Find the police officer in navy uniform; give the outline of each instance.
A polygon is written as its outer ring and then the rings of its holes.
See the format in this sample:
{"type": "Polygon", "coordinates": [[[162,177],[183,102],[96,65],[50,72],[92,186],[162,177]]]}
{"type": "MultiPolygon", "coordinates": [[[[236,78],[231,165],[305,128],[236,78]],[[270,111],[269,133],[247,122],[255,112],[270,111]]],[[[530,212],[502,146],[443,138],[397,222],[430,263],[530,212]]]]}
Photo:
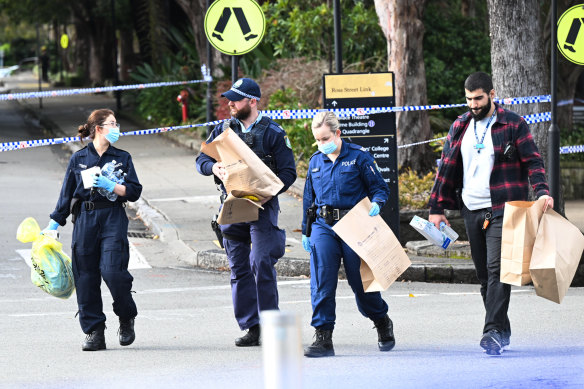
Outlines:
{"type": "Polygon", "coordinates": [[[366,196],[373,202],[369,214],[373,216],[378,215],[389,195],[389,188],[379,172],[372,156],[360,146],[342,141],[339,122],[334,113],[322,111],[315,115],[312,124],[312,131],[319,150],[311,157],[305,184],[303,197],[304,217],[302,225],[302,242],[304,249],[310,253],[311,289],[311,299],[313,312],[311,325],[316,329],[314,343],[305,349],[304,355],[308,357],[334,356],[332,337],[335,321],[335,295],[341,258],[343,258],[347,280],[355,295],[357,306],[362,315],[373,321],[378,333],[378,346],[381,351],[390,351],[395,345],[392,322],[387,313],[389,308],[378,292],[365,293],[360,274],[360,258],[332,229],[333,225],[366,196]],[[307,237],[308,224],[307,211],[312,206],[316,207],[316,219],[311,225],[311,235],[307,237]]]}
{"type": "Polygon", "coordinates": [[[131,294],[133,278],[128,271],[129,254],[128,231],[128,219],[124,209],[126,201],[137,201],[142,190],[129,153],[111,145],[119,138],[119,125],[110,109],[99,109],[92,112],[84,125],[79,126],[78,132],[82,139],[88,137],[93,140],[87,146],[73,154],[66,171],[59,199],[48,226],[43,232],[54,230],[66,224],[67,218],[71,213],[75,216],[72,243],[72,261],[81,328],[87,335],[82,347],[83,351],[94,351],[107,348],[104,333],[106,318],[103,308],[100,286],[102,277],[113,296],[113,311],[119,318],[119,342],[123,347],[132,344],[135,338],[134,325],[137,309],[131,294]],[[80,171],[96,166],[101,167],[114,160],[125,175],[125,182],[121,185],[101,175],[93,177],[93,188],[85,189],[80,171]],[[112,202],[97,192],[97,187],[118,195],[116,200],[112,202]]]}
{"type": "MultiPolygon", "coordinates": [[[[259,346],[260,340],[259,311],[278,309],[277,275],[274,266],[285,253],[285,231],[278,228],[279,201],[276,196],[262,200],[263,210],[259,209],[259,220],[252,222],[222,225],[223,242],[231,269],[232,296],[235,316],[241,330],[249,330],[244,336],[235,340],[235,345],[240,347],[259,346]]],[[[281,180],[285,184],[280,193],[286,191],[296,178],[294,155],[285,132],[279,125],[258,111],[257,105],[261,95],[259,84],[248,78],[242,78],[234,83],[230,90],[221,95],[228,100],[232,119],[215,127],[207,141],[208,143],[221,134],[225,128],[229,127],[243,139],[246,143],[281,180]]],[[[220,180],[224,179],[226,172],[223,164],[202,153],[197,157],[196,164],[198,172],[204,175],[213,175],[220,180]]],[[[226,189],[221,184],[224,194],[226,189]]]]}

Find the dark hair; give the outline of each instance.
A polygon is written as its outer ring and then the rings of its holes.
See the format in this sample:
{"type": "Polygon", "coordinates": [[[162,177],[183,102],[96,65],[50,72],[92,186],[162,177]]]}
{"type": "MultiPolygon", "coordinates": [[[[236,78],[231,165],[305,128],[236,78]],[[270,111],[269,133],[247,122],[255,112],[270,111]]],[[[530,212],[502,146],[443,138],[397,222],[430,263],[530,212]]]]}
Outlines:
{"type": "Polygon", "coordinates": [[[492,78],[487,74],[483,72],[475,72],[468,76],[468,77],[465,81],[464,85],[465,89],[472,92],[476,90],[481,89],[488,94],[493,88],[492,78]]]}
{"type": "Polygon", "coordinates": [[[87,137],[94,139],[95,137],[95,130],[96,126],[101,126],[106,119],[111,115],[115,115],[113,111],[109,109],[97,109],[92,112],[89,116],[86,123],[78,127],[78,134],[82,140],[87,137]]]}

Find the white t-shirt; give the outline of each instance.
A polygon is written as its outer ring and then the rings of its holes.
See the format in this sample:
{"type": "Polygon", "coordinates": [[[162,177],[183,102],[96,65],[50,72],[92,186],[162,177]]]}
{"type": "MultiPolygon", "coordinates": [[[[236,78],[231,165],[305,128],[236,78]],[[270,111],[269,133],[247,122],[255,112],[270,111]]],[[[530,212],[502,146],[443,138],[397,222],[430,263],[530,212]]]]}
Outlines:
{"type": "Polygon", "coordinates": [[[469,210],[474,210],[491,207],[490,178],[494,163],[494,151],[491,134],[491,128],[496,119],[496,117],[489,121],[491,114],[476,123],[476,133],[480,142],[486,130],[483,142],[484,148],[480,149],[475,148],[477,141],[474,130],[475,120],[471,119],[462,141],[461,146],[461,154],[463,162],[463,181],[462,198],[464,203],[469,210]],[[485,127],[489,124],[488,128],[485,127]]]}

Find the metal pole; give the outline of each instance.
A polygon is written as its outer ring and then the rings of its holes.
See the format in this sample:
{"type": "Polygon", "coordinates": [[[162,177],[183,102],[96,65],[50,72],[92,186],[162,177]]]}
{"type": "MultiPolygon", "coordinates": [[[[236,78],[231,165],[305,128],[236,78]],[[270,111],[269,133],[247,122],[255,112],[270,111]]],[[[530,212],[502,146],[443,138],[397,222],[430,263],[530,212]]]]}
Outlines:
{"type": "Polygon", "coordinates": [[[238,77],[238,70],[239,56],[235,55],[232,55],[232,83],[236,83],[234,82],[237,81],[238,77]]]}
{"type": "Polygon", "coordinates": [[[341,9],[340,0],[334,0],[334,34],[335,56],[335,66],[337,74],[342,74],[342,50],[341,27],[341,9]]]}
{"type": "MultiPolygon", "coordinates": [[[[114,86],[119,86],[119,80],[118,57],[117,43],[116,28],[115,5],[115,0],[111,0],[112,27],[113,38],[114,52],[114,61],[115,65],[114,72],[114,86]]],[[[117,111],[121,110],[121,91],[115,91],[116,103],[117,111]]]]}
{"type": "MultiPolygon", "coordinates": [[[[211,122],[213,120],[212,107],[212,88],[211,83],[207,83],[206,96],[206,118],[207,122],[211,122]]],[[[211,45],[208,39],[206,41],[207,65],[207,70],[210,75],[213,75],[212,68],[213,66],[212,49],[211,45]]],[[[212,130],[212,126],[207,126],[207,136],[208,138],[212,130]]],[[[210,0],[206,0],[206,8],[208,11],[210,4],[210,0]]]]}
{"type": "MultiPolygon", "coordinates": [[[[40,42],[39,25],[37,21],[36,26],[36,55],[37,59],[36,59],[38,75],[38,91],[42,93],[42,79],[41,81],[42,73],[42,65],[40,57],[40,42]]],[[[39,98],[39,109],[43,108],[42,102],[42,98],[40,96],[39,98]]]]}
{"type": "Polygon", "coordinates": [[[560,206],[560,193],[559,174],[560,176],[559,162],[560,130],[557,124],[557,0],[552,0],[551,42],[551,125],[548,131],[548,176],[550,187],[550,194],[554,200],[554,209],[559,212],[560,206]]]}

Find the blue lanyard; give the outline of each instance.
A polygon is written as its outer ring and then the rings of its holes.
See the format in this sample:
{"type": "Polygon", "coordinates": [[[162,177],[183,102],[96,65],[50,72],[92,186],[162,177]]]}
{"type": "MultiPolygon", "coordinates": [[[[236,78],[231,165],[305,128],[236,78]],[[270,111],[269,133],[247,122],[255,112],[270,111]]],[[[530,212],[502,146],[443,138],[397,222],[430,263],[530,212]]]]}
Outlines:
{"type": "Polygon", "coordinates": [[[491,122],[496,115],[497,110],[495,107],[495,109],[488,121],[481,139],[479,142],[476,126],[477,121],[475,119],[474,122],[474,132],[477,143],[475,144],[474,148],[478,150],[477,151],[479,154],[481,150],[482,149],[486,148],[483,142],[491,122]]]}

